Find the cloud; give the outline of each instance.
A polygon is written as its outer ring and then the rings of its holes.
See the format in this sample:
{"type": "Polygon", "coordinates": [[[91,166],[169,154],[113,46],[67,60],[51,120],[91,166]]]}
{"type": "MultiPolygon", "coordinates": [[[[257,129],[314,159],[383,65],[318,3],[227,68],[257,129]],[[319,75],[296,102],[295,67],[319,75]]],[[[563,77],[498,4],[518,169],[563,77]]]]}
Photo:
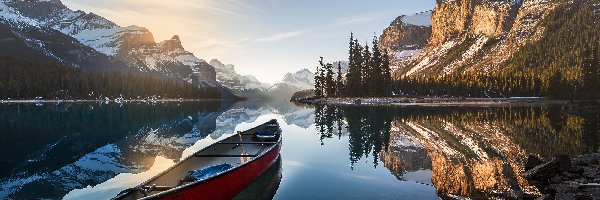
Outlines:
{"type": "Polygon", "coordinates": [[[345,18],[338,20],[338,25],[347,25],[359,23],[362,23],[376,20],[377,18],[378,17],[368,16],[366,17],[361,17],[345,18]]]}
{"type": "Polygon", "coordinates": [[[298,37],[303,35],[307,32],[305,31],[293,31],[291,32],[287,32],[274,34],[270,36],[259,38],[258,38],[253,41],[260,42],[273,42],[282,40],[292,38],[298,37]]]}

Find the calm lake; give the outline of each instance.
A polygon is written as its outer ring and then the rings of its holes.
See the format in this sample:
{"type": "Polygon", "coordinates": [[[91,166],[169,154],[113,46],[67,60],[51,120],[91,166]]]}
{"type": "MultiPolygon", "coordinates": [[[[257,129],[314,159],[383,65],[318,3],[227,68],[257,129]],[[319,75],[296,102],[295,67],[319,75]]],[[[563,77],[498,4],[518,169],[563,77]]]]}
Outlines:
{"type": "Polygon", "coordinates": [[[217,102],[104,104],[96,103],[70,104],[0,104],[0,199],[109,199],[124,189],[132,187],[150,178],[198,150],[231,135],[272,119],[278,119],[283,129],[283,145],[280,160],[256,182],[239,195],[238,199],[433,199],[452,197],[493,198],[517,198],[540,193],[524,179],[524,163],[531,154],[547,160],[557,153],[572,156],[598,151],[600,144],[600,113],[591,111],[575,111],[567,107],[400,107],[396,108],[312,106],[297,105],[287,102],[258,102],[246,101],[227,106],[217,102]]]}

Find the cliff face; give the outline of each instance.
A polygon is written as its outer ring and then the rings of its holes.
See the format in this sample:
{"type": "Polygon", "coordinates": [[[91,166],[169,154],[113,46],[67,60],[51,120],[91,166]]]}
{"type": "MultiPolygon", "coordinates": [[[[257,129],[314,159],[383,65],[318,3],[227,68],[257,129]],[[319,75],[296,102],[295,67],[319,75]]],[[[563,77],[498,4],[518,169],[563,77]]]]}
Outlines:
{"type": "Polygon", "coordinates": [[[424,75],[439,76],[457,71],[478,70],[486,72],[496,69],[520,47],[532,41],[536,41],[541,37],[544,30],[540,23],[549,12],[553,10],[558,3],[554,1],[538,0],[525,1],[519,0],[510,0],[506,1],[490,0],[475,1],[471,0],[438,0],[431,16],[432,32],[427,44],[423,51],[417,56],[412,57],[399,67],[395,73],[396,77],[405,76],[424,75]]]}
{"type": "Polygon", "coordinates": [[[522,0],[512,0],[506,1],[490,0],[478,1],[466,0],[446,1],[438,0],[434,11],[432,15],[432,24],[433,32],[431,40],[431,44],[438,44],[446,41],[463,33],[474,35],[484,35],[490,38],[497,37],[510,30],[511,25],[514,21],[515,16],[522,5],[522,0]]]}
{"type": "Polygon", "coordinates": [[[404,61],[420,53],[425,48],[432,33],[431,20],[431,11],[427,11],[410,16],[400,16],[393,21],[388,28],[385,29],[379,41],[380,48],[392,56],[391,63],[394,69],[401,65],[404,61]]]}

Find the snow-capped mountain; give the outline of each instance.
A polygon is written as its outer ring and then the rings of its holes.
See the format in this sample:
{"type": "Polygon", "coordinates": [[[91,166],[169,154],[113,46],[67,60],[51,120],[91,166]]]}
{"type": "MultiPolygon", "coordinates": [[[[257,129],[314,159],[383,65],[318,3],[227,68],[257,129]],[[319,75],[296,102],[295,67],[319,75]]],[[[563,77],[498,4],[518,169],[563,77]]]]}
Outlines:
{"type": "Polygon", "coordinates": [[[392,56],[391,59],[392,69],[395,70],[405,62],[411,58],[420,54],[426,46],[429,38],[431,37],[432,27],[432,23],[431,19],[432,11],[426,11],[407,16],[405,15],[400,16],[393,21],[388,28],[385,29],[380,40],[380,47],[392,56]]]}
{"type": "MultiPolygon", "coordinates": [[[[216,80],[216,73],[213,67],[184,49],[178,36],[159,43],[155,42],[152,33],[146,28],[135,26],[122,27],[103,17],[95,14],[72,10],[67,7],[59,0],[29,1],[10,0],[0,1],[0,24],[7,26],[0,36],[6,37],[0,42],[0,46],[7,46],[11,43],[18,43],[23,54],[32,53],[43,55],[50,60],[63,64],[82,67],[88,69],[90,65],[95,66],[105,66],[105,68],[116,68],[123,71],[142,72],[204,85],[220,87],[216,80]]],[[[10,51],[3,51],[2,54],[17,54],[10,51]]]]}
{"type": "Polygon", "coordinates": [[[256,77],[249,75],[242,75],[238,74],[235,70],[235,66],[231,64],[226,65],[218,60],[214,59],[210,61],[210,65],[214,67],[216,71],[216,80],[225,87],[229,88],[235,92],[240,94],[244,96],[249,96],[264,95],[272,85],[260,82],[256,77]]]}
{"type": "Polygon", "coordinates": [[[75,39],[49,27],[45,27],[35,20],[24,16],[18,11],[13,8],[8,6],[9,1],[2,1],[0,4],[0,46],[2,50],[0,56],[9,56],[19,58],[25,60],[39,62],[53,62],[85,69],[100,70],[115,70],[126,67],[125,64],[111,57],[98,52],[75,39]]]}
{"type": "Polygon", "coordinates": [[[269,90],[269,94],[274,97],[288,99],[292,96],[293,93],[304,90],[313,89],[315,83],[314,79],[315,75],[314,73],[307,69],[303,69],[294,73],[287,73],[282,80],[273,85],[269,90]]]}

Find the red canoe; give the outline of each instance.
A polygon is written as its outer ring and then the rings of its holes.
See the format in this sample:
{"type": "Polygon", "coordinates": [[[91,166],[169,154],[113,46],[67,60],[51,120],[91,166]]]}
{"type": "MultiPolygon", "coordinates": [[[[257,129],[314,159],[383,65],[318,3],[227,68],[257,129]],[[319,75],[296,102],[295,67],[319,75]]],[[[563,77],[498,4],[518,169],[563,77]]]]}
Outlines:
{"type": "Polygon", "coordinates": [[[282,143],[281,130],[276,120],[273,120],[246,131],[238,133],[199,151],[158,175],[134,188],[125,190],[113,199],[231,199],[252,183],[262,174],[273,165],[279,156],[282,143]]]}

